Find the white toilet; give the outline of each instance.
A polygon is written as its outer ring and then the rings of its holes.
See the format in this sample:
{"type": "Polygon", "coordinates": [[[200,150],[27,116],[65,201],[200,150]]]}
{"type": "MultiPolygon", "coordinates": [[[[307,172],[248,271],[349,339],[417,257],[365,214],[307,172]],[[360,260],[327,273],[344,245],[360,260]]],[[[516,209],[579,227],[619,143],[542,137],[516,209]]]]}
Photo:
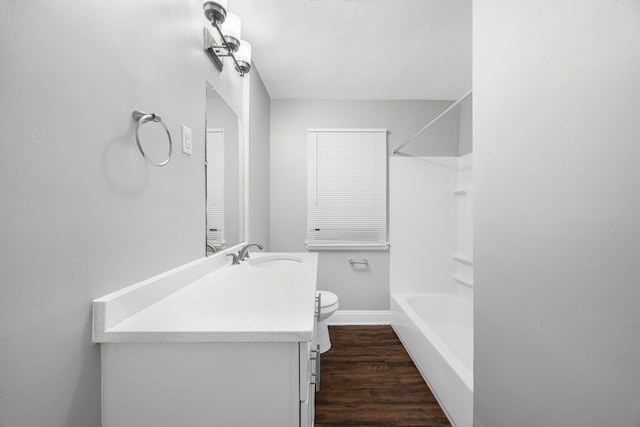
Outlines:
{"type": "Polygon", "coordinates": [[[339,305],[338,296],[332,292],[321,290],[316,292],[316,295],[320,295],[321,310],[317,327],[318,327],[318,341],[320,345],[320,352],[324,353],[332,347],[328,330],[327,319],[338,309],[339,305]]]}

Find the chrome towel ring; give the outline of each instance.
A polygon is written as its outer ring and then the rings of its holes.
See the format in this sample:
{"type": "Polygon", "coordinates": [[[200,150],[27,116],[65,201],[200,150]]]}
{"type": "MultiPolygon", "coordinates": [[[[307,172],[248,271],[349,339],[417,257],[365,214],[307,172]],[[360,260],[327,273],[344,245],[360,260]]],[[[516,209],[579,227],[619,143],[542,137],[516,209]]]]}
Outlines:
{"type": "Polygon", "coordinates": [[[132,114],[133,118],[138,122],[135,131],[136,142],[140,152],[146,161],[151,165],[160,167],[165,165],[169,162],[172,152],[172,140],[171,135],[167,127],[159,116],[154,113],[146,113],[135,109],[132,114]],[[167,158],[161,162],[157,162],[149,158],[144,151],[140,142],[139,133],[139,128],[145,123],[151,121],[160,123],[164,128],[168,137],[169,145],[169,152],[167,158]]]}

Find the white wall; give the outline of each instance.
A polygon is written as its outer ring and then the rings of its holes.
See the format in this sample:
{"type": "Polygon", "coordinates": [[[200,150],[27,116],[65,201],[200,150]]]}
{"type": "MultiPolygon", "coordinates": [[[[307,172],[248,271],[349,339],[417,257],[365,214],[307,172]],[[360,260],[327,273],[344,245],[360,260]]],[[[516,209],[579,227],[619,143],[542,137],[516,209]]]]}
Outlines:
{"type": "Polygon", "coordinates": [[[248,240],[262,242],[265,251],[270,251],[270,234],[269,189],[270,169],[269,165],[270,135],[270,98],[254,63],[252,71],[249,75],[251,96],[249,110],[249,204],[248,213],[249,221],[248,240]]]}
{"type": "MultiPolygon", "coordinates": [[[[305,251],[304,244],[306,236],[306,133],[308,128],[387,128],[389,152],[404,142],[452,103],[445,101],[307,101],[278,99],[271,102],[271,219],[271,250],[276,251],[305,251]]],[[[318,287],[335,292],[340,297],[340,308],[348,310],[389,310],[389,261],[388,252],[360,252],[322,251],[319,260],[318,287]],[[369,269],[354,269],[348,262],[349,257],[369,259],[369,269]]],[[[453,112],[414,144],[406,148],[407,152],[442,156],[458,154],[458,137],[459,121],[458,114],[453,112]]]]}
{"type": "Polygon", "coordinates": [[[100,425],[100,359],[98,346],[91,344],[91,300],[117,289],[204,255],[204,151],[205,81],[210,81],[237,111],[243,112],[243,80],[229,67],[220,75],[202,51],[202,29],[205,24],[200,3],[181,0],[168,2],[146,1],[72,2],[53,0],[33,2],[3,2],[0,8],[0,128],[3,132],[0,147],[0,232],[2,244],[0,267],[0,426],[5,427],[91,427],[100,425]],[[136,150],[131,113],[136,108],[162,115],[176,143],[172,161],[164,168],[149,167],[136,150]],[[180,126],[184,123],[193,131],[194,151],[192,157],[180,153],[180,126]]]}
{"type": "Polygon", "coordinates": [[[640,426],[640,285],[640,190],[640,2],[632,0],[575,0],[560,2],[535,2],[520,0],[474,1],[474,96],[475,280],[475,427],[580,426],[640,426]]]}

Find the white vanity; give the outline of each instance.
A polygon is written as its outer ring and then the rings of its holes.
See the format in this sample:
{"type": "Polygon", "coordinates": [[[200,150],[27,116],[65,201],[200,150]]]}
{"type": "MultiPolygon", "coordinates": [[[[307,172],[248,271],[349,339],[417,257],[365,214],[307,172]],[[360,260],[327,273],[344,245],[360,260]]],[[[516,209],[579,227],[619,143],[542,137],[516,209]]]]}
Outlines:
{"type": "Polygon", "coordinates": [[[199,260],[121,290],[94,301],[93,341],[102,345],[102,427],[247,426],[313,426],[315,385],[319,380],[319,355],[316,338],[316,319],[319,304],[316,299],[317,253],[252,253],[250,258],[237,265],[229,265],[230,259],[223,254],[199,260]]]}

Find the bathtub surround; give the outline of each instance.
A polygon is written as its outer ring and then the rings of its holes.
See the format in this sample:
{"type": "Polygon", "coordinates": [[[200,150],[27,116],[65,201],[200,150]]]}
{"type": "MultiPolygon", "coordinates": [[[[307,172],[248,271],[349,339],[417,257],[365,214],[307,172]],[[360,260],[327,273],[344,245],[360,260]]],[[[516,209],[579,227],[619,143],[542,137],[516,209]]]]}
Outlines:
{"type": "MultiPolygon", "coordinates": [[[[389,162],[390,172],[390,204],[391,278],[390,289],[392,293],[438,292],[466,292],[472,290],[453,279],[459,272],[456,257],[473,262],[473,235],[470,222],[472,218],[471,206],[459,199],[467,199],[472,195],[471,176],[471,154],[461,157],[392,157],[389,162]],[[418,194],[406,191],[409,185],[416,185],[420,190],[418,194]]],[[[465,276],[467,281],[472,282],[473,274],[472,270],[465,276]]]]}
{"type": "Polygon", "coordinates": [[[601,426],[634,427],[640,425],[640,261],[640,142],[640,2],[633,0],[596,0],[551,2],[499,1],[474,1],[474,131],[476,251],[475,258],[475,427],[601,426]]]}
{"type": "MultiPolygon", "coordinates": [[[[205,81],[210,81],[240,115],[244,115],[245,125],[259,133],[264,130],[268,97],[254,68],[244,80],[231,67],[218,74],[202,50],[202,29],[205,24],[201,3],[182,0],[158,3],[153,1],[69,2],[56,0],[44,2],[4,2],[0,8],[0,51],[4,60],[0,72],[0,127],[3,133],[0,160],[2,263],[0,276],[0,423],[4,427],[95,427],[100,425],[100,348],[91,344],[91,303],[92,299],[195,259],[204,255],[204,147],[205,81]],[[167,124],[176,145],[171,163],[161,169],[147,166],[134,144],[132,110],[156,111],[167,124]],[[193,153],[190,157],[179,151],[181,124],[192,129],[193,153]],[[259,116],[261,124],[252,122],[259,116]]],[[[252,157],[251,195],[268,193],[268,183],[263,177],[268,157],[252,157]]],[[[264,200],[250,209],[253,219],[268,215],[264,200]]],[[[249,225],[252,233],[266,235],[261,222],[249,225]]],[[[267,139],[257,137],[249,143],[263,147],[267,139]]]]}

